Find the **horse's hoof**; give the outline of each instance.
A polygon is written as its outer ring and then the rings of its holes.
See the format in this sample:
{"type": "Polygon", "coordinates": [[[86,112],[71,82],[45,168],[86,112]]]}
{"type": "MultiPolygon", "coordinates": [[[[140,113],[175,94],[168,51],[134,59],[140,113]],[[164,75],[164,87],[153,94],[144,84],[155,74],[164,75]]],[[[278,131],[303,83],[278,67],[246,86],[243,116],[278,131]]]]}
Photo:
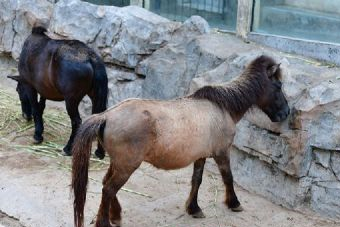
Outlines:
{"type": "Polygon", "coordinates": [[[104,159],[105,155],[105,152],[102,150],[97,149],[95,152],[95,155],[100,159],[104,159]]]}
{"type": "Polygon", "coordinates": [[[193,214],[190,215],[194,218],[205,218],[205,215],[204,214],[201,210],[193,214]]]}
{"type": "Polygon", "coordinates": [[[114,227],[120,227],[121,225],[121,220],[113,220],[112,223],[114,227]]]}
{"type": "Polygon", "coordinates": [[[30,115],[28,115],[24,113],[23,112],[22,116],[25,120],[26,118],[27,123],[28,122],[32,120],[32,116],[30,115]]]}
{"type": "Polygon", "coordinates": [[[63,150],[61,154],[64,156],[72,156],[72,153],[68,151],[69,152],[67,152],[63,150]]]}
{"type": "Polygon", "coordinates": [[[242,206],[240,204],[238,207],[232,208],[230,209],[234,212],[240,212],[244,210],[242,206]]]}
{"type": "Polygon", "coordinates": [[[104,221],[106,222],[102,222],[96,221],[95,227],[116,227],[114,226],[113,226],[109,223],[111,222],[106,221],[108,222],[104,221]]]}
{"type": "Polygon", "coordinates": [[[69,147],[67,146],[66,145],[63,149],[62,154],[64,156],[72,156],[72,153],[69,147]]]}
{"type": "Polygon", "coordinates": [[[38,136],[34,135],[33,139],[34,139],[33,143],[35,144],[39,144],[43,142],[43,137],[42,136],[38,136]]]}

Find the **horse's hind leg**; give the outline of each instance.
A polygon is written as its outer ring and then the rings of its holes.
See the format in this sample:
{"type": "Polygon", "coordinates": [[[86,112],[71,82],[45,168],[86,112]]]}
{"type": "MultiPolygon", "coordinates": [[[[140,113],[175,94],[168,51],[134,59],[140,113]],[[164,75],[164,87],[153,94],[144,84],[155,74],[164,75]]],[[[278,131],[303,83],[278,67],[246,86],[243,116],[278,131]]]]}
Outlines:
{"type": "Polygon", "coordinates": [[[96,223],[95,227],[112,227],[110,221],[116,226],[120,226],[121,218],[121,207],[116,195],[120,188],[124,185],[136,168],[130,165],[122,165],[121,164],[122,168],[118,168],[111,163],[110,167],[103,181],[102,198],[97,217],[96,223]]]}
{"type": "Polygon", "coordinates": [[[198,191],[201,183],[202,182],[202,178],[205,162],[205,158],[198,159],[200,160],[195,161],[193,170],[191,191],[188,199],[186,203],[186,210],[188,214],[195,218],[203,218],[205,217],[201,209],[198,205],[197,199],[198,195],[198,191]]]}
{"type": "Polygon", "coordinates": [[[238,212],[243,210],[243,209],[235,193],[233,183],[233,178],[232,173],[230,167],[230,161],[228,149],[224,151],[222,151],[218,154],[217,154],[213,157],[217,164],[220,172],[222,176],[222,178],[226,188],[226,198],[225,202],[228,207],[233,211],[238,212]]]}
{"type": "MultiPolygon", "coordinates": [[[[92,114],[100,113],[101,112],[105,111],[106,108],[98,108],[97,102],[98,102],[93,95],[90,95],[91,100],[92,104],[92,114]]],[[[102,146],[101,143],[101,142],[98,138],[97,143],[98,141],[97,150],[96,148],[95,154],[99,159],[103,159],[105,156],[105,151],[102,146]]],[[[101,130],[100,133],[101,138],[103,133],[101,130]]]]}
{"type": "Polygon", "coordinates": [[[81,99],[65,99],[66,106],[67,112],[71,120],[72,130],[69,140],[67,144],[64,148],[63,150],[66,155],[72,155],[71,152],[71,150],[74,138],[79,127],[82,121],[78,110],[78,106],[80,102],[81,99]]]}

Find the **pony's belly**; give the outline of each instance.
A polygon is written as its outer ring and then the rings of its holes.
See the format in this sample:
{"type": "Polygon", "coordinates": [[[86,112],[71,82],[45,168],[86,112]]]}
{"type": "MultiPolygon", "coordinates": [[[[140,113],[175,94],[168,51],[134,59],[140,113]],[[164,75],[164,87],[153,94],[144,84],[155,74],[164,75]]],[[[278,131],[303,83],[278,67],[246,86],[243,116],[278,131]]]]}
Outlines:
{"type": "Polygon", "coordinates": [[[186,167],[195,161],[201,158],[207,157],[211,156],[205,153],[193,150],[175,150],[177,151],[171,150],[162,150],[158,149],[160,150],[155,150],[155,151],[146,156],[145,161],[149,163],[158,168],[167,170],[178,169],[186,167]]]}
{"type": "Polygon", "coordinates": [[[193,162],[173,162],[157,160],[144,160],[147,162],[151,164],[155,167],[161,169],[167,170],[171,170],[180,169],[186,167],[192,163],[193,162]]]}
{"type": "Polygon", "coordinates": [[[51,88],[52,89],[38,90],[38,93],[45,98],[49,100],[58,101],[62,101],[64,100],[64,96],[62,94],[55,90],[51,88]]]}

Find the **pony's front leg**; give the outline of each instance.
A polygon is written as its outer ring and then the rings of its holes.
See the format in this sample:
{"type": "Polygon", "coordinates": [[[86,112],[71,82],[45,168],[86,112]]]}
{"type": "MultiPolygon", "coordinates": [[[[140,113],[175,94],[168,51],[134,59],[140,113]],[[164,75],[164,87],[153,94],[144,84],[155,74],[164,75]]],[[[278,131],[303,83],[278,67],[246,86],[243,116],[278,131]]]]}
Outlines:
{"type": "Polygon", "coordinates": [[[43,114],[46,104],[46,99],[42,97],[40,97],[40,100],[38,104],[36,116],[34,119],[35,119],[35,131],[34,138],[36,142],[36,143],[40,143],[43,141],[43,137],[42,135],[44,131],[43,118],[42,119],[43,114]]]}
{"type": "Polygon", "coordinates": [[[41,143],[43,141],[43,137],[42,134],[44,130],[42,115],[45,107],[45,99],[41,97],[39,104],[38,101],[38,96],[37,91],[33,88],[29,86],[26,86],[25,89],[26,89],[26,93],[27,95],[32,108],[32,113],[34,121],[35,126],[35,130],[33,138],[34,138],[34,143],[37,144],[41,143]]]}
{"type": "Polygon", "coordinates": [[[188,214],[195,218],[204,218],[205,216],[202,211],[197,202],[198,192],[200,185],[202,181],[202,177],[206,158],[202,158],[196,161],[195,161],[193,170],[192,181],[191,183],[192,185],[191,191],[188,199],[186,203],[186,210],[188,214]]]}
{"type": "Polygon", "coordinates": [[[71,120],[72,130],[69,140],[65,147],[63,149],[65,155],[72,155],[71,149],[73,144],[74,138],[79,127],[82,121],[78,110],[78,106],[80,101],[71,100],[67,100],[66,98],[65,103],[66,101],[66,106],[67,112],[71,120]]]}
{"type": "Polygon", "coordinates": [[[217,155],[216,153],[213,157],[218,166],[220,172],[222,176],[222,178],[226,188],[226,198],[225,202],[226,204],[232,211],[237,212],[243,211],[243,209],[235,193],[233,183],[233,178],[232,173],[230,167],[230,160],[229,156],[230,154],[227,148],[226,150],[220,151],[217,155]]]}

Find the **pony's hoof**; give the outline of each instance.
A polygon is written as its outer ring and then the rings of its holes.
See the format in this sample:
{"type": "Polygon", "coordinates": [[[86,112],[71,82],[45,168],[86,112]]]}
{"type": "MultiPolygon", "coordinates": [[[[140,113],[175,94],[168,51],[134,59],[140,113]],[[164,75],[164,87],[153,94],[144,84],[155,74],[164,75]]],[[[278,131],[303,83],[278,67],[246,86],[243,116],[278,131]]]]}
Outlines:
{"type": "Polygon", "coordinates": [[[242,206],[240,204],[238,207],[232,208],[230,209],[234,212],[240,212],[244,210],[242,206]]]}
{"type": "Polygon", "coordinates": [[[205,218],[205,215],[204,214],[201,210],[193,214],[190,215],[194,218],[205,218]]]}
{"type": "Polygon", "coordinates": [[[63,150],[61,154],[64,156],[72,156],[72,153],[68,152],[66,152],[63,150]]]}
{"type": "Polygon", "coordinates": [[[25,120],[26,118],[27,123],[28,122],[32,120],[32,116],[30,115],[28,115],[24,113],[22,113],[22,116],[25,120]]]}
{"type": "Polygon", "coordinates": [[[33,139],[34,139],[33,143],[35,144],[39,144],[43,142],[43,137],[42,136],[38,136],[34,135],[33,139]]]}
{"type": "Polygon", "coordinates": [[[121,220],[113,220],[112,223],[114,227],[120,227],[121,225],[121,220]]]}
{"type": "Polygon", "coordinates": [[[62,155],[67,156],[72,156],[72,153],[70,147],[66,145],[63,149],[62,155]]]}
{"type": "Polygon", "coordinates": [[[100,159],[104,159],[105,156],[105,152],[102,150],[97,149],[95,152],[96,157],[98,157],[100,159]]]}

